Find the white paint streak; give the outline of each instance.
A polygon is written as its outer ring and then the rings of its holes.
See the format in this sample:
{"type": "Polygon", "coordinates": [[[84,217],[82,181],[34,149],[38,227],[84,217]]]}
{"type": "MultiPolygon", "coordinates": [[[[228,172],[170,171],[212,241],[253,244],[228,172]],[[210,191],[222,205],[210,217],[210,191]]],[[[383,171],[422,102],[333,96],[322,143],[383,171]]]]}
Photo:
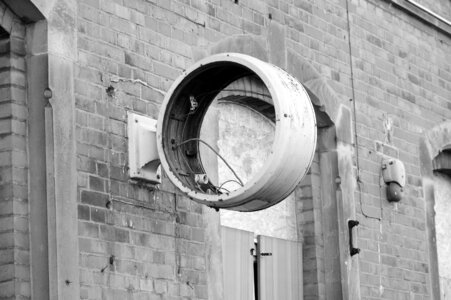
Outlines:
{"type": "Polygon", "coordinates": [[[152,86],[146,82],[140,79],[134,79],[121,77],[117,76],[113,76],[110,81],[111,82],[115,83],[124,82],[130,82],[135,84],[139,84],[145,86],[154,90],[162,94],[163,95],[165,95],[166,92],[162,90],[156,88],[152,86]]]}

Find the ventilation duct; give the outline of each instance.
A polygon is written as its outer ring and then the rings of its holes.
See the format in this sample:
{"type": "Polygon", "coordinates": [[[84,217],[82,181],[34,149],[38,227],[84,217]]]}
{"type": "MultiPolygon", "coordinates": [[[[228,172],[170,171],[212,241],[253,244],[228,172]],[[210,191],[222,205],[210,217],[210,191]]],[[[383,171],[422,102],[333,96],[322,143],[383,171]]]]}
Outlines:
{"type": "MultiPolygon", "coordinates": [[[[316,143],[316,123],[314,110],[308,95],[302,85],[293,77],[280,68],[247,55],[232,53],[225,53],[211,56],[196,63],[175,81],[164,99],[157,123],[157,147],[162,167],[170,180],[193,200],[217,209],[227,209],[239,211],[256,211],[272,206],[289,196],[308,171],[314,155],[316,143]],[[274,141],[268,158],[260,169],[257,175],[245,182],[241,182],[241,187],[232,191],[223,190],[209,178],[202,160],[200,146],[204,145],[214,151],[215,145],[209,145],[200,138],[201,126],[207,111],[215,98],[230,84],[244,77],[257,77],[265,85],[271,96],[275,126],[274,141]]],[[[249,105],[254,109],[258,101],[249,101],[249,105]]],[[[263,105],[268,106],[266,102],[260,101],[263,105]]],[[[242,101],[241,105],[246,105],[246,101],[242,101]]],[[[236,181],[240,181],[237,176],[236,181]]]]}

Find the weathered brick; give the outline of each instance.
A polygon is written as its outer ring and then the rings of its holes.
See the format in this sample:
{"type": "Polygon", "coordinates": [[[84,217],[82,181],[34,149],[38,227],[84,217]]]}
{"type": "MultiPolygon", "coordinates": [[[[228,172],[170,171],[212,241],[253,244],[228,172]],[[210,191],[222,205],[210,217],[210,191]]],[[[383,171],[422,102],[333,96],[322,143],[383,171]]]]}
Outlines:
{"type": "Polygon", "coordinates": [[[11,281],[0,282],[0,296],[5,298],[6,299],[15,297],[15,283],[13,280],[9,280],[11,281]]]}
{"type": "MultiPolygon", "coordinates": [[[[208,53],[218,42],[227,44],[223,51],[244,52],[263,57],[271,57],[280,65],[286,62],[290,71],[305,81],[321,76],[334,81],[332,85],[340,105],[353,106],[347,99],[355,96],[359,157],[354,157],[354,165],[359,160],[363,194],[361,207],[365,212],[379,216],[382,200],[385,218],[381,224],[384,235],[380,236],[378,223],[358,215],[362,225],[358,231],[360,245],[361,297],[381,298],[377,271],[380,267],[385,298],[400,299],[410,297],[407,291],[423,296],[429,294],[429,285],[421,281],[429,275],[427,249],[422,241],[427,237],[421,173],[417,145],[425,130],[449,118],[450,68],[447,58],[449,38],[435,33],[433,29],[385,3],[375,4],[370,2],[350,3],[352,58],[355,78],[350,77],[347,12],[343,3],[302,1],[198,1],[147,1],[139,0],[117,1],[82,0],[77,3],[78,45],[75,72],[78,186],[80,198],[78,209],[81,258],[81,299],[125,299],[132,292],[135,298],[207,298],[205,279],[205,262],[202,257],[207,246],[201,206],[182,196],[174,197],[175,188],[165,177],[162,186],[167,192],[151,193],[144,188],[130,185],[127,169],[126,111],[131,110],[157,118],[166,91],[178,75],[195,60],[195,53],[208,53]],[[386,202],[380,186],[380,160],[382,155],[400,158],[406,165],[408,184],[405,198],[395,208],[386,202]],[[113,249],[119,260],[116,271],[127,275],[109,273],[115,289],[104,286],[104,275],[98,271],[108,264],[108,257],[113,249]],[[192,286],[176,280],[175,251],[192,253],[183,259],[183,266],[196,269],[181,271],[192,286]],[[284,47],[268,46],[268,28],[276,23],[285,29],[276,38],[291,51],[282,54],[284,47]],[[142,80],[145,84],[128,82],[114,83],[117,92],[111,98],[104,92],[114,77],[142,80]],[[255,49],[244,39],[235,39],[235,35],[248,36],[256,34],[262,39],[262,50],[255,49]],[[154,265],[145,268],[150,271],[145,277],[140,272],[143,267],[132,260],[134,251],[154,265]],[[315,68],[314,72],[294,62],[296,56],[306,58],[315,68]],[[386,129],[384,115],[395,115],[392,132],[386,129]],[[109,211],[104,207],[110,198],[107,189],[117,200],[109,211]],[[114,244],[130,248],[115,248],[114,244]],[[176,238],[184,241],[176,244],[176,238]]],[[[9,184],[17,179],[26,187],[27,120],[25,88],[3,86],[0,90],[0,152],[0,165],[10,166],[9,161],[20,171],[9,169],[2,173],[1,199],[26,198],[27,193],[9,184]],[[15,121],[3,119],[13,113],[15,121]],[[23,137],[11,136],[12,130],[23,137]],[[21,103],[15,109],[9,103],[21,103]],[[13,149],[22,149],[12,156],[13,149]]],[[[324,297],[325,282],[319,275],[323,273],[322,217],[318,212],[323,182],[319,179],[320,163],[317,156],[312,171],[296,193],[296,223],[304,241],[304,289],[306,300],[324,297]]],[[[0,58],[2,66],[14,66],[16,74],[1,74],[3,83],[15,81],[18,86],[25,86],[25,60],[21,57],[8,60],[6,56],[0,58]]],[[[17,53],[24,55],[27,46],[22,38],[11,44],[17,53]]],[[[339,112],[330,110],[329,97],[318,97],[332,119],[339,112]]],[[[430,0],[424,0],[435,11],[449,15],[449,11],[430,0]]],[[[12,214],[14,206],[0,203],[0,215],[12,214]]],[[[1,283],[0,292],[12,296],[15,291],[1,283]]],[[[20,214],[27,215],[27,202],[19,204],[20,214]]],[[[15,26],[6,18],[2,27],[15,26]]],[[[349,137],[354,134],[347,128],[344,135],[349,137]]],[[[17,225],[23,229],[23,217],[17,225]]],[[[352,121],[353,116],[339,116],[352,121]]],[[[11,46],[6,42],[4,52],[11,46]]],[[[20,243],[26,245],[22,234],[20,243]]],[[[356,199],[357,213],[360,207],[356,199]]]]}
{"type": "Polygon", "coordinates": [[[104,192],[105,190],[105,181],[102,179],[98,177],[93,176],[89,176],[89,185],[90,189],[97,191],[104,192]]]}
{"type": "Polygon", "coordinates": [[[87,222],[79,222],[78,231],[79,229],[79,235],[81,236],[92,237],[94,238],[99,237],[99,225],[93,223],[87,222]]]}
{"type": "Polygon", "coordinates": [[[81,192],[81,202],[85,204],[93,205],[94,206],[105,207],[106,204],[110,197],[106,194],[101,193],[92,191],[85,190],[81,192]]]}
{"type": "Polygon", "coordinates": [[[101,223],[105,223],[106,219],[106,214],[104,209],[92,208],[91,211],[91,220],[94,222],[101,223]]]}
{"type": "Polygon", "coordinates": [[[135,67],[138,67],[142,69],[147,71],[151,71],[153,69],[153,65],[151,64],[147,58],[141,57],[130,52],[126,52],[125,55],[125,64],[135,67]]]}
{"type": "Polygon", "coordinates": [[[89,206],[82,205],[78,205],[78,218],[81,220],[90,220],[90,210],[89,206]]]}

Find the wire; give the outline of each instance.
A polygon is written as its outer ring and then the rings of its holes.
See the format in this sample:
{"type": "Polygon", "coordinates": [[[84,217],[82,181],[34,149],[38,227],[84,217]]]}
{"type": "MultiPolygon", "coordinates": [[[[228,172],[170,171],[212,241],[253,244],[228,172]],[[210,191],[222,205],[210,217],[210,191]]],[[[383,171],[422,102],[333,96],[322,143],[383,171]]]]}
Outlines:
{"type": "Polygon", "coordinates": [[[218,191],[219,192],[220,190],[224,190],[228,193],[230,193],[230,190],[227,189],[223,187],[226,184],[230,182],[234,182],[238,184],[242,187],[244,186],[239,182],[235,180],[231,179],[232,180],[227,180],[224,182],[219,186],[215,186],[215,187],[218,191]]]}
{"type": "Polygon", "coordinates": [[[217,188],[222,189],[224,185],[230,182],[234,182],[240,184],[242,188],[243,185],[239,182],[235,180],[231,179],[232,180],[228,180],[222,183],[222,184],[217,188]]]}
{"type": "MultiPolygon", "coordinates": [[[[362,196],[362,190],[361,185],[365,184],[361,181],[359,174],[357,178],[357,182],[359,193],[359,197],[360,209],[363,216],[367,218],[374,219],[380,221],[383,219],[380,217],[377,217],[371,216],[365,213],[363,209],[362,196]]],[[[381,215],[382,217],[382,203],[381,205],[381,215]]],[[[380,190],[379,193],[380,195],[380,190]]],[[[381,204],[381,201],[380,202],[381,204]]]]}
{"type": "MultiPolygon", "coordinates": [[[[190,96],[190,103],[191,107],[189,112],[182,116],[187,118],[183,121],[182,133],[183,137],[186,129],[186,127],[188,118],[196,113],[198,106],[196,98],[202,98],[206,95],[214,93],[227,92],[250,92],[251,94],[268,97],[272,97],[270,94],[260,93],[252,91],[248,91],[244,89],[218,89],[196,95],[197,96],[190,96]],[[193,106],[193,102],[197,103],[193,106]]],[[[216,190],[219,194],[221,189],[227,192],[231,192],[222,186],[228,182],[234,182],[238,183],[241,187],[244,186],[243,182],[227,161],[226,161],[224,157],[219,154],[215,149],[206,142],[199,138],[191,138],[180,143],[175,146],[178,147],[183,145],[189,142],[195,141],[203,143],[221,159],[231,171],[238,181],[234,180],[228,180],[219,186],[212,185],[216,190]]],[[[194,172],[185,156],[181,155],[183,160],[192,174],[194,174],[194,172]]],[[[198,184],[197,187],[198,189],[204,192],[202,188],[198,184]]]]}
{"type": "Polygon", "coordinates": [[[241,185],[242,186],[244,185],[242,181],[235,171],[233,169],[228,163],[223,156],[218,153],[215,149],[206,142],[199,138],[190,138],[176,145],[176,147],[178,147],[187,143],[195,141],[202,143],[206,146],[218,156],[226,165],[231,171],[237,179],[241,185]]]}
{"type": "Polygon", "coordinates": [[[216,187],[218,190],[218,193],[221,193],[219,192],[220,190],[224,190],[227,192],[225,193],[230,193],[230,190],[227,189],[222,187],[216,187]]]}
{"type": "Polygon", "coordinates": [[[362,198],[362,191],[361,186],[362,182],[360,176],[360,171],[359,150],[357,128],[356,100],[355,92],[354,79],[354,74],[352,53],[351,32],[350,20],[349,9],[349,0],[346,0],[346,14],[347,20],[348,42],[349,49],[350,69],[351,85],[352,95],[352,99],[351,99],[353,103],[352,107],[353,113],[353,124],[354,130],[355,148],[356,156],[357,178],[357,184],[359,192],[359,196],[360,210],[363,216],[367,218],[374,219],[381,221],[381,218],[371,216],[365,213],[363,209],[362,198]]]}

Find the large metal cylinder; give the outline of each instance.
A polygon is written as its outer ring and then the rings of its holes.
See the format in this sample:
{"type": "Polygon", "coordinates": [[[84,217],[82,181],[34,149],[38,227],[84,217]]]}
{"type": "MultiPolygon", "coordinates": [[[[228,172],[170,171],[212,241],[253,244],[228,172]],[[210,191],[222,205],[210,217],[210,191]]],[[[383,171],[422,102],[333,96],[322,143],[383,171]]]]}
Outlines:
{"type": "Polygon", "coordinates": [[[208,57],[196,63],[177,78],[166,95],[160,112],[157,127],[157,145],[162,167],[170,180],[193,200],[215,208],[228,209],[240,211],[254,211],[263,209],[282,201],[292,192],[308,171],[314,155],[316,144],[316,123],[314,109],[306,91],[296,79],[280,68],[247,55],[232,53],[224,53],[208,57]],[[199,174],[204,174],[205,170],[199,155],[199,138],[202,121],[209,106],[215,98],[226,86],[240,78],[255,75],[266,85],[270,93],[275,111],[275,135],[271,153],[258,174],[249,180],[241,188],[227,193],[199,187],[199,174]]]}

